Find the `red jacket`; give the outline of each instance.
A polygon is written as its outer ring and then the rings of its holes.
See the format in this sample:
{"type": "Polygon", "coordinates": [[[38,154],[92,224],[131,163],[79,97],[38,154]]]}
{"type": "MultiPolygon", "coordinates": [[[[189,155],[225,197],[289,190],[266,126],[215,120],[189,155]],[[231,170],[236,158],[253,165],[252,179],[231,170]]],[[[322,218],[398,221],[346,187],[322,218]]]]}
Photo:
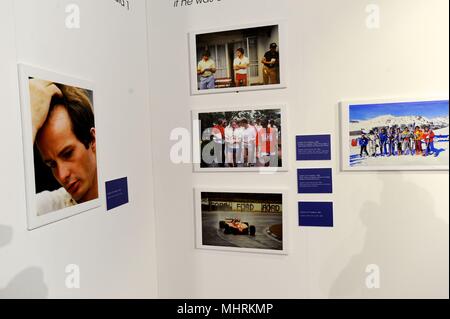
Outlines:
{"type": "Polygon", "coordinates": [[[221,135],[222,135],[222,139],[226,138],[225,137],[225,130],[223,126],[219,125],[216,125],[212,128],[217,130],[220,131],[221,135]]]}
{"type": "Polygon", "coordinates": [[[427,133],[425,133],[425,139],[427,139],[431,142],[434,142],[435,135],[434,131],[431,130],[427,133]]]}

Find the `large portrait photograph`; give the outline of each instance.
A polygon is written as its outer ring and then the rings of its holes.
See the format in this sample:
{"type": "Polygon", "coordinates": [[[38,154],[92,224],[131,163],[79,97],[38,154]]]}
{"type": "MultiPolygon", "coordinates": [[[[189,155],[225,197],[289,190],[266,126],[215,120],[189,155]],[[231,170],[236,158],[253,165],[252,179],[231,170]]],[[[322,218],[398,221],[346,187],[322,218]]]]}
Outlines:
{"type": "Polygon", "coordinates": [[[19,65],[22,122],[24,151],[27,203],[28,228],[31,230],[75,215],[100,206],[97,161],[97,134],[95,125],[94,106],[94,91],[89,83],[25,65],[19,65]]]}
{"type": "Polygon", "coordinates": [[[356,102],[348,102],[342,103],[342,161],[344,170],[448,170],[449,164],[449,103],[447,98],[440,100],[390,101],[356,102]]]}
{"type": "Polygon", "coordinates": [[[286,193],[282,191],[254,191],[250,192],[230,191],[220,191],[209,189],[196,189],[197,248],[202,249],[275,254],[287,254],[286,233],[286,193]]]}
{"type": "Polygon", "coordinates": [[[220,29],[190,33],[191,79],[192,94],[203,94],[223,92],[236,92],[250,90],[284,88],[285,84],[285,66],[286,62],[285,55],[286,49],[284,39],[284,23],[278,22],[273,24],[255,25],[250,25],[225,29],[220,29]]]}
{"type": "Polygon", "coordinates": [[[284,106],[271,106],[267,107],[230,108],[205,111],[193,111],[193,121],[199,126],[195,128],[194,141],[194,163],[195,171],[200,172],[223,171],[287,171],[287,158],[285,145],[286,115],[284,106]]]}

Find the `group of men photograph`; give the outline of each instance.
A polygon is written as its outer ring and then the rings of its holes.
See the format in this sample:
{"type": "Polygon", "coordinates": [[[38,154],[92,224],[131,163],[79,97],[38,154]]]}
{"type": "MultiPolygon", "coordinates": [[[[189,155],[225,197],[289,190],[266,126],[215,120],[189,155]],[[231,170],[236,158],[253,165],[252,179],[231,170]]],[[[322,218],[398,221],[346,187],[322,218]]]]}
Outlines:
{"type": "Polygon", "coordinates": [[[246,118],[238,119],[233,118],[229,122],[225,119],[219,119],[215,122],[213,127],[207,130],[203,136],[204,137],[202,151],[202,162],[204,166],[211,167],[235,168],[238,167],[279,167],[281,158],[280,142],[281,138],[280,130],[273,119],[259,118],[253,121],[246,118]]]}

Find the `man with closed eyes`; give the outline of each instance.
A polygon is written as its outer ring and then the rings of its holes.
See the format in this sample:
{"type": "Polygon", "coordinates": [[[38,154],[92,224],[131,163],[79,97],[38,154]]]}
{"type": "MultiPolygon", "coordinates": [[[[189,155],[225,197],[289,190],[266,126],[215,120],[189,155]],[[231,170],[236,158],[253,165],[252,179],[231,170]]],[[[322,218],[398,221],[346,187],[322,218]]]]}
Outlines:
{"type": "Polygon", "coordinates": [[[61,188],[55,191],[47,191],[37,194],[37,210],[39,216],[90,201],[98,198],[97,160],[96,137],[93,109],[85,90],[35,79],[30,79],[30,95],[31,103],[33,142],[35,142],[43,161],[51,170],[61,188]]]}

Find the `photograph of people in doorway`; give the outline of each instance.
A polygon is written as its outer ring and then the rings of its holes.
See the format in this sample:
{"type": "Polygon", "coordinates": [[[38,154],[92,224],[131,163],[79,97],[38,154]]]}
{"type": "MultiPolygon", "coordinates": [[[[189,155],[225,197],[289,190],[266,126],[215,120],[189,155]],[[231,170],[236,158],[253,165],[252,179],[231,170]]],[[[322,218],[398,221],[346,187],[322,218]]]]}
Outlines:
{"type": "Polygon", "coordinates": [[[197,83],[193,84],[194,93],[209,93],[205,91],[216,91],[225,89],[244,90],[250,90],[267,86],[276,86],[281,84],[280,59],[280,51],[282,47],[280,43],[280,25],[275,25],[264,26],[206,33],[195,34],[192,40],[195,44],[195,50],[191,54],[195,59],[195,71],[197,83]]]}

